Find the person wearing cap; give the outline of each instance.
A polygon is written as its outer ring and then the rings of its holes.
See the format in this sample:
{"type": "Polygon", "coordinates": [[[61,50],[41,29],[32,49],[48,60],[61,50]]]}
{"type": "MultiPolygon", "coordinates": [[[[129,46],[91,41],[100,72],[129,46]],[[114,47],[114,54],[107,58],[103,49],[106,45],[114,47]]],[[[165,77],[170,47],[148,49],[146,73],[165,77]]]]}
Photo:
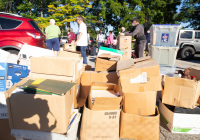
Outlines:
{"type": "Polygon", "coordinates": [[[76,38],[75,33],[74,34],[71,28],[68,30],[68,43],[72,43],[70,42],[75,41],[76,38]]]}
{"type": "Polygon", "coordinates": [[[60,29],[56,24],[55,26],[55,21],[54,19],[50,19],[50,25],[46,27],[45,32],[46,33],[47,45],[48,49],[52,50],[53,49],[55,57],[56,56],[58,55],[58,51],[60,50],[59,40],[59,36],[61,33],[60,29]]]}
{"type": "Polygon", "coordinates": [[[125,35],[128,36],[134,36],[135,40],[136,38],[135,50],[135,54],[137,58],[143,57],[144,55],[144,50],[146,43],[146,38],[144,32],[144,27],[143,29],[142,25],[139,24],[139,20],[136,18],[134,18],[132,22],[132,25],[133,27],[130,32],[126,32],[125,35]]]}
{"type": "Polygon", "coordinates": [[[103,43],[105,40],[105,36],[102,32],[101,29],[99,33],[97,36],[98,46],[98,51],[100,47],[100,46],[104,44],[103,43]]]}

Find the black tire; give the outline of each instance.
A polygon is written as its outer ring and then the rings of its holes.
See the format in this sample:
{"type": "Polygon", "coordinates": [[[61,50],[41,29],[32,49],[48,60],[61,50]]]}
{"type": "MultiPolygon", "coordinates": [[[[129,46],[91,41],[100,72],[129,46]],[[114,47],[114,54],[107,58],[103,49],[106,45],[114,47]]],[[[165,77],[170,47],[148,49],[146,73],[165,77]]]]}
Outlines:
{"type": "Polygon", "coordinates": [[[18,55],[19,51],[18,49],[12,48],[8,48],[4,49],[4,50],[9,52],[10,54],[14,54],[18,55]]]}
{"type": "Polygon", "coordinates": [[[195,52],[194,48],[193,48],[189,46],[184,46],[186,47],[182,48],[181,53],[181,58],[184,59],[190,59],[194,58],[195,52]]]}

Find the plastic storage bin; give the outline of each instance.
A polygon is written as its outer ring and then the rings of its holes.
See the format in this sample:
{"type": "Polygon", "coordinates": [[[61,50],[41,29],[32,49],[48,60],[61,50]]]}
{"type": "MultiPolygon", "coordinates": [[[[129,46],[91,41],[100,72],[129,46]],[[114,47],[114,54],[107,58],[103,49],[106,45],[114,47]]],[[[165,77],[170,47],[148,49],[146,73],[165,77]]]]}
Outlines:
{"type": "Polygon", "coordinates": [[[166,64],[164,65],[174,66],[175,64],[175,62],[177,54],[179,47],[177,46],[170,47],[166,46],[154,46],[150,45],[150,53],[151,57],[155,60],[160,64],[166,64]]]}
{"type": "Polygon", "coordinates": [[[15,129],[11,129],[11,135],[13,135],[16,139],[17,140],[26,140],[24,139],[33,140],[75,140],[77,139],[77,135],[78,127],[81,115],[80,113],[76,113],[76,116],[74,120],[73,121],[74,114],[71,118],[71,122],[73,122],[71,126],[66,135],[62,135],[62,134],[48,132],[36,131],[25,130],[15,129]]]}
{"type": "Polygon", "coordinates": [[[151,45],[168,46],[172,46],[176,45],[178,34],[180,27],[180,25],[176,24],[175,25],[165,24],[163,25],[155,24],[151,26],[150,31],[150,39],[151,45]]]}
{"type": "Polygon", "coordinates": [[[163,75],[167,75],[169,77],[174,77],[175,72],[176,68],[176,66],[160,65],[160,74],[163,75]]]}

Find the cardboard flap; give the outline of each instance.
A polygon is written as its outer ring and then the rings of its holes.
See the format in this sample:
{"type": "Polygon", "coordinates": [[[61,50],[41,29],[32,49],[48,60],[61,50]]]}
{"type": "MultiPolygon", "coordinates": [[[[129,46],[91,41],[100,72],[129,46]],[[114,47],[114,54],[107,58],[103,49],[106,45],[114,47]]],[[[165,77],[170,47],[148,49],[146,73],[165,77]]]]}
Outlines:
{"type": "Polygon", "coordinates": [[[51,56],[53,57],[32,57],[31,60],[31,72],[45,74],[59,75],[68,76],[74,76],[74,75],[76,72],[78,65],[78,64],[81,60],[81,58],[75,58],[77,57],[72,58],[66,57],[55,57],[51,56]]]}
{"type": "Polygon", "coordinates": [[[92,82],[92,83],[91,87],[92,85],[91,89],[93,90],[97,89],[98,90],[112,90],[115,88],[113,87],[117,85],[113,83],[109,83],[97,82],[92,82]]]}
{"type": "MultiPolygon", "coordinates": [[[[121,101],[122,101],[122,97],[110,98],[112,97],[97,97],[99,98],[95,98],[94,106],[95,105],[120,105],[121,101]]],[[[120,109],[119,107],[118,109],[120,109]]]]}
{"type": "Polygon", "coordinates": [[[144,61],[152,59],[151,58],[151,56],[145,56],[147,57],[136,58],[138,59],[133,59],[135,63],[138,63],[144,61]]]}
{"type": "Polygon", "coordinates": [[[166,76],[165,81],[163,95],[163,103],[171,105],[176,106],[187,108],[189,108],[193,109],[198,99],[199,95],[197,87],[198,87],[196,81],[183,78],[167,77],[166,76]]]}
{"type": "Polygon", "coordinates": [[[120,109],[120,105],[96,105],[92,107],[92,110],[96,111],[100,111],[105,110],[103,111],[108,110],[119,110],[120,109]]]}
{"type": "Polygon", "coordinates": [[[133,66],[134,66],[134,61],[135,63],[134,59],[128,59],[126,60],[122,60],[117,63],[117,71],[118,71],[130,68],[133,66]]]}
{"type": "Polygon", "coordinates": [[[120,138],[137,139],[137,140],[150,139],[158,140],[159,138],[160,129],[159,131],[160,123],[160,115],[157,107],[155,108],[156,112],[156,115],[154,116],[142,116],[125,113],[124,113],[122,109],[121,113],[120,130],[120,138]],[[150,134],[152,135],[149,135],[150,134]]]}
{"type": "Polygon", "coordinates": [[[136,92],[128,93],[124,94],[124,101],[123,108],[124,112],[136,115],[140,115],[144,116],[151,115],[155,115],[156,99],[157,92],[155,91],[149,91],[147,92],[136,92]]]}

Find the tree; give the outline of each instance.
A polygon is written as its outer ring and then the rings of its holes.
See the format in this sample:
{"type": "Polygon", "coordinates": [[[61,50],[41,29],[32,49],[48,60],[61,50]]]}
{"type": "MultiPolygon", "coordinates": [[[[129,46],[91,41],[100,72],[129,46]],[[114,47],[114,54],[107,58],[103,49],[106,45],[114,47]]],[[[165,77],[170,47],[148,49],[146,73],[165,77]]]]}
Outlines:
{"type": "Polygon", "coordinates": [[[189,21],[189,25],[185,28],[191,27],[195,29],[200,29],[200,0],[184,0],[182,3],[182,8],[181,6],[180,13],[178,15],[178,20],[184,22],[184,23],[188,23],[189,21]]]}

